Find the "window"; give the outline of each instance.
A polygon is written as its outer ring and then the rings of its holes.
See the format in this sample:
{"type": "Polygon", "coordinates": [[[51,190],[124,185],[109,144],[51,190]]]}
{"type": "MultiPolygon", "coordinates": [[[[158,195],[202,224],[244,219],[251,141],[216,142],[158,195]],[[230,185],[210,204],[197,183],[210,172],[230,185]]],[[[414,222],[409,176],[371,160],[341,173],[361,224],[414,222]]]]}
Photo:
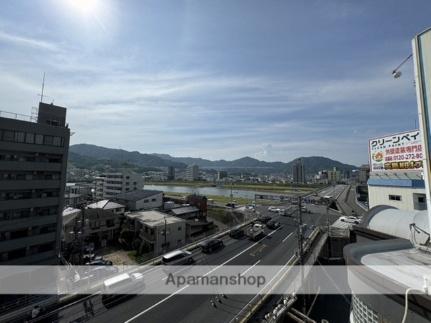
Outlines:
{"type": "Polygon", "coordinates": [[[389,195],[389,200],[400,201],[401,201],[401,196],[399,195],[389,195]]]}
{"type": "Polygon", "coordinates": [[[53,136],[45,135],[44,138],[44,144],[47,145],[53,145],[53,136]]]}
{"type": "Polygon", "coordinates": [[[5,130],[3,133],[3,140],[6,141],[14,141],[14,131],[5,130]]]}
{"type": "Polygon", "coordinates": [[[35,136],[33,133],[26,133],[26,137],[25,142],[29,144],[34,144],[35,136]]]}
{"type": "Polygon", "coordinates": [[[154,198],[150,200],[153,202],[155,202],[157,200],[154,198]]]}
{"type": "Polygon", "coordinates": [[[36,134],[35,140],[36,144],[42,145],[43,143],[43,135],[39,134],[36,134]]]}
{"type": "Polygon", "coordinates": [[[23,132],[17,132],[19,131],[15,132],[15,142],[22,143],[24,142],[25,137],[25,133],[23,132]]]}
{"type": "Polygon", "coordinates": [[[182,231],[182,227],[180,225],[178,228],[178,231],[182,231]]]}
{"type": "Polygon", "coordinates": [[[418,198],[418,202],[421,203],[425,203],[425,197],[421,196],[419,197],[418,198]]]}
{"type": "Polygon", "coordinates": [[[62,140],[62,138],[58,136],[54,136],[56,137],[53,137],[53,145],[59,147],[61,146],[62,142],[61,138],[62,140]]]}

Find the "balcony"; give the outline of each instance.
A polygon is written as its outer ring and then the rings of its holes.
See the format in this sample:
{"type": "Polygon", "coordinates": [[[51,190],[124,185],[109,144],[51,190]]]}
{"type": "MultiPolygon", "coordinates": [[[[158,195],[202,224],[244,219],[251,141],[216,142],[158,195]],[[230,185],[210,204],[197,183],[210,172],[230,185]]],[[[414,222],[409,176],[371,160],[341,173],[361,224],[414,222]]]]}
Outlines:
{"type": "Polygon", "coordinates": [[[29,189],[37,189],[56,188],[60,188],[60,180],[2,180],[4,181],[0,181],[0,190],[11,190],[24,189],[22,188],[29,189]]]}
{"type": "Polygon", "coordinates": [[[27,208],[38,207],[49,206],[53,206],[57,205],[61,202],[60,201],[59,197],[49,197],[45,198],[23,199],[14,200],[10,200],[0,201],[0,210],[7,210],[18,209],[23,208],[24,205],[27,208]]]}
{"type": "Polygon", "coordinates": [[[0,161],[0,170],[4,170],[25,171],[57,171],[57,172],[62,170],[62,163],[37,162],[15,161],[0,161]]]}
{"type": "Polygon", "coordinates": [[[17,238],[17,239],[1,241],[0,244],[0,252],[4,252],[8,251],[22,248],[26,247],[30,245],[42,244],[53,241],[52,242],[56,241],[56,233],[54,232],[52,233],[42,234],[38,235],[30,236],[22,238],[17,238]]]}

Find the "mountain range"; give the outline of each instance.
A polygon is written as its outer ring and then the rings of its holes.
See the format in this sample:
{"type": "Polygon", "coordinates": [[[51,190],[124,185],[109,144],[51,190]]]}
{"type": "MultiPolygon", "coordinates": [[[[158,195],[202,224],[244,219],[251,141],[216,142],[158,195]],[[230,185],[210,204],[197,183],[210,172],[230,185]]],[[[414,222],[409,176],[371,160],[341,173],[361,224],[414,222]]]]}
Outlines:
{"type": "MultiPolygon", "coordinates": [[[[160,167],[165,167],[172,166],[176,168],[183,169],[188,165],[195,164],[204,169],[225,170],[232,173],[245,172],[262,174],[277,173],[286,173],[291,174],[293,164],[297,159],[291,161],[287,163],[281,162],[268,162],[262,161],[249,157],[245,157],[231,161],[221,160],[217,160],[213,161],[201,158],[183,157],[176,157],[166,154],[155,154],[141,153],[137,151],[128,151],[121,149],[114,149],[88,144],[76,144],[69,147],[69,162],[79,168],[93,168],[103,166],[109,166],[113,168],[117,168],[127,166],[134,166],[143,170],[148,169],[156,169],[160,167]]],[[[331,169],[334,167],[343,172],[359,168],[356,166],[342,163],[325,157],[317,156],[311,157],[301,157],[303,161],[306,174],[314,174],[321,170],[331,169]]]]}

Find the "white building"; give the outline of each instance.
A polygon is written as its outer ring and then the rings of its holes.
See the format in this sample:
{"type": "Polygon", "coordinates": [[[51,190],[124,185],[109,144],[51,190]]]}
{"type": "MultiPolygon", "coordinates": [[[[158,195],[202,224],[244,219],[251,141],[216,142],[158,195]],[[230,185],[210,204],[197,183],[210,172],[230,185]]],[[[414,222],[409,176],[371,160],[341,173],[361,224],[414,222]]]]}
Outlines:
{"type": "Polygon", "coordinates": [[[393,206],[401,210],[411,211],[414,210],[426,210],[426,198],[424,181],[422,178],[421,172],[413,172],[400,173],[387,173],[383,174],[375,173],[371,173],[368,182],[369,206],[371,208],[378,205],[386,205],[393,206]]]}
{"type": "Polygon", "coordinates": [[[100,176],[96,178],[95,185],[95,199],[109,199],[121,193],[137,190],[143,189],[144,183],[142,176],[130,170],[125,169],[117,172],[105,173],[100,176]]]}
{"type": "Polygon", "coordinates": [[[122,193],[113,198],[120,203],[126,205],[127,209],[131,211],[144,210],[149,210],[163,207],[163,191],[149,190],[137,190],[133,191],[122,193]]]}
{"type": "Polygon", "coordinates": [[[179,248],[185,244],[186,240],[186,221],[176,217],[157,211],[141,211],[126,214],[129,224],[134,230],[142,241],[138,251],[142,253],[147,253],[151,252],[155,255],[159,255],[171,250],[179,248]]]}
{"type": "Polygon", "coordinates": [[[199,167],[196,165],[189,165],[186,170],[186,180],[190,181],[194,181],[199,179],[199,167]]]}

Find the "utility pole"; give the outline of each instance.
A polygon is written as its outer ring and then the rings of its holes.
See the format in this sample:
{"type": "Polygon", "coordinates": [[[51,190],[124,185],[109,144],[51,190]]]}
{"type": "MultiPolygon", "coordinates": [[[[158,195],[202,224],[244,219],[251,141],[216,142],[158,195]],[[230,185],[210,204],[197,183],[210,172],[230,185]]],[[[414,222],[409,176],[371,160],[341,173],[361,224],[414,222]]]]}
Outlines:
{"type": "MultiPolygon", "coordinates": [[[[304,272],[303,265],[304,267],[303,236],[303,229],[302,208],[302,197],[300,194],[298,197],[298,231],[298,247],[300,264],[301,268],[300,267],[301,275],[301,288],[304,288],[304,272]]],[[[302,296],[303,302],[302,306],[303,304],[302,312],[305,313],[307,308],[305,294],[305,292],[302,296]]]]}
{"type": "Polygon", "coordinates": [[[166,215],[164,218],[164,249],[163,247],[164,251],[165,253],[167,250],[166,246],[167,240],[167,224],[166,215]]]}

